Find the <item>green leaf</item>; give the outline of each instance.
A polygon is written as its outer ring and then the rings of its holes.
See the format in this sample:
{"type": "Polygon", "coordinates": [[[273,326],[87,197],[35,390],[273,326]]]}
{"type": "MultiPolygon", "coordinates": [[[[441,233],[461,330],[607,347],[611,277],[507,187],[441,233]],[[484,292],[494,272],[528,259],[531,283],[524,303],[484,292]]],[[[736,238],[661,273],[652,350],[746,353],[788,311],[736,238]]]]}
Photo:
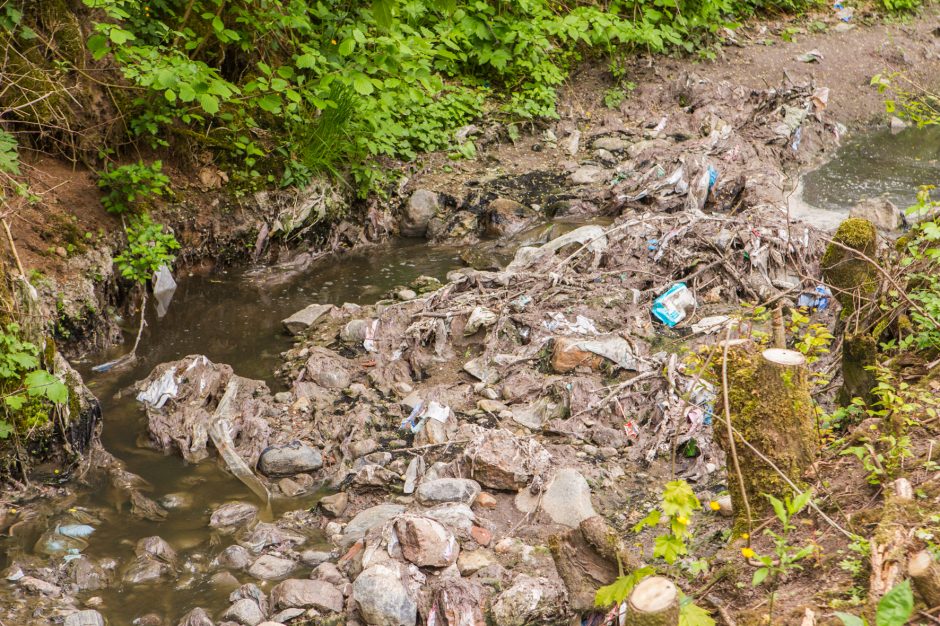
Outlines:
{"type": "Polygon", "coordinates": [[[358,72],[352,76],[352,86],[356,92],[362,95],[368,95],[374,92],[374,87],[370,79],[365,74],[358,72]]]}
{"type": "Polygon", "coordinates": [[[374,0],[372,6],[372,11],[377,23],[384,28],[391,26],[393,19],[393,8],[396,0],[374,0]]]}
{"type": "Polygon", "coordinates": [[[789,518],[784,505],[780,500],[769,494],[764,494],[771,504],[777,517],[781,522],[786,523],[789,518]]]}
{"type": "Polygon", "coordinates": [[[14,411],[22,409],[25,403],[25,395],[19,393],[15,395],[7,396],[4,400],[5,404],[9,407],[14,411]]]}
{"type": "Polygon", "coordinates": [[[297,68],[302,69],[314,69],[317,65],[317,56],[311,53],[308,53],[301,55],[297,58],[295,63],[297,68]]]}
{"type": "Polygon", "coordinates": [[[752,580],[752,586],[756,587],[763,583],[768,576],[770,572],[769,568],[765,567],[762,567],[757,569],[754,573],[752,580]]]}
{"type": "Polygon", "coordinates": [[[914,600],[910,581],[906,580],[895,586],[882,597],[878,604],[876,614],[876,626],[904,626],[908,621],[914,610],[914,600]]]}
{"type": "Polygon", "coordinates": [[[99,33],[91,36],[87,42],[87,46],[92,55],[95,60],[99,60],[105,56],[110,51],[110,47],[108,42],[108,38],[99,33]]]}
{"type": "Polygon", "coordinates": [[[654,545],[654,556],[664,559],[667,563],[672,564],[681,556],[687,553],[687,548],[684,542],[679,538],[672,535],[662,535],[656,538],[654,545]]]}
{"type": "Polygon", "coordinates": [[[30,396],[43,396],[47,398],[51,401],[59,404],[67,402],[68,398],[68,391],[66,387],[59,378],[45,370],[39,369],[31,372],[24,378],[24,382],[27,387],[27,391],[30,396]]]}
{"type": "Polygon", "coordinates": [[[641,567],[626,575],[618,577],[613,583],[599,588],[595,595],[595,606],[605,608],[623,602],[632,590],[641,580],[654,573],[656,571],[651,567],[641,567]]]}
{"type": "Polygon", "coordinates": [[[679,622],[679,626],[715,626],[716,622],[710,615],[708,611],[699,606],[683,595],[680,605],[679,622]]]}
{"type": "Polygon", "coordinates": [[[342,56],[349,56],[353,52],[356,43],[354,39],[350,37],[345,39],[339,44],[338,49],[338,53],[342,56]]]}
{"type": "Polygon", "coordinates": [[[13,433],[14,429],[12,425],[8,422],[4,420],[0,420],[0,439],[5,439],[9,437],[9,435],[13,433]]]}
{"type": "Polygon", "coordinates": [[[207,93],[198,95],[198,100],[202,108],[208,115],[213,115],[219,112],[219,101],[217,97],[207,93]]]}
{"type": "Polygon", "coordinates": [[[633,527],[633,531],[637,533],[643,530],[644,528],[656,526],[660,522],[661,514],[658,509],[653,509],[639,522],[633,527]]]}
{"type": "Polygon", "coordinates": [[[109,37],[112,42],[117,45],[121,45],[131,40],[135,39],[135,35],[131,32],[117,27],[112,27],[109,32],[109,37]]]}
{"type": "Polygon", "coordinates": [[[854,615],[842,612],[836,612],[835,615],[843,622],[844,626],[868,626],[867,620],[861,618],[854,615]]]}
{"type": "Polygon", "coordinates": [[[803,510],[812,499],[813,493],[811,489],[807,489],[794,498],[790,506],[790,515],[791,517],[803,510]]]}

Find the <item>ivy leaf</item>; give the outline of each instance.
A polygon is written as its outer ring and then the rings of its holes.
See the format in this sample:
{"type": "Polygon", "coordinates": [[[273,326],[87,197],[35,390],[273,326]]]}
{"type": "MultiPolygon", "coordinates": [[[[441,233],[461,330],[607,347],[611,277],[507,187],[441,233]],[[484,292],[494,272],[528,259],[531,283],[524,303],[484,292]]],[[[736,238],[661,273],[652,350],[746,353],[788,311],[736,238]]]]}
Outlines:
{"type": "Polygon", "coordinates": [[[914,601],[910,581],[906,580],[895,586],[882,597],[878,604],[876,614],[876,626],[905,626],[914,610],[914,601]]]}
{"type": "Polygon", "coordinates": [[[57,377],[45,370],[40,369],[29,373],[24,380],[29,396],[43,396],[57,404],[62,404],[68,401],[68,390],[65,384],[57,377]]]}
{"type": "Polygon", "coordinates": [[[20,410],[24,406],[25,402],[25,398],[22,394],[18,394],[9,396],[4,399],[5,404],[10,408],[15,411],[20,410]]]}

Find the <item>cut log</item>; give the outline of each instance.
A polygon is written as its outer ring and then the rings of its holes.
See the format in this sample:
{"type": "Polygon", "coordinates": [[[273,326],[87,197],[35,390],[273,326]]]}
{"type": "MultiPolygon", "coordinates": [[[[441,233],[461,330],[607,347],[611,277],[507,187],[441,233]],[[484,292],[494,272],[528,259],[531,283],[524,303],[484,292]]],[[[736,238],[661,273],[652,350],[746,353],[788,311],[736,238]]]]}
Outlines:
{"type": "MultiPolygon", "coordinates": [[[[768,464],[740,441],[740,436],[769,459],[796,484],[800,485],[800,478],[813,462],[818,446],[818,441],[813,404],[809,389],[805,356],[796,351],[777,348],[762,350],[751,341],[728,342],[727,375],[727,402],[732,428],[740,434],[735,437],[735,450],[743,479],[743,488],[754,515],[767,509],[768,503],[762,494],[769,494],[779,498],[792,495],[792,489],[768,464]]],[[[742,527],[747,515],[737,471],[734,466],[724,418],[724,394],[717,403],[716,438],[727,456],[728,480],[736,526],[742,527]]]]}
{"type": "Polygon", "coordinates": [[[677,626],[679,618],[679,591],[673,582],[665,578],[657,576],[652,576],[643,580],[632,590],[626,604],[626,610],[624,626],[677,626]]]}
{"type": "Polygon", "coordinates": [[[928,551],[924,550],[917,553],[910,558],[908,565],[908,574],[912,581],[916,590],[929,608],[940,606],[940,565],[928,551]]]}
{"type": "Polygon", "coordinates": [[[909,530],[903,522],[906,510],[913,500],[913,489],[910,481],[904,478],[898,478],[891,486],[886,495],[882,519],[870,541],[871,557],[870,597],[874,603],[901,580],[901,574],[908,545],[912,537],[913,529],[909,530]]]}

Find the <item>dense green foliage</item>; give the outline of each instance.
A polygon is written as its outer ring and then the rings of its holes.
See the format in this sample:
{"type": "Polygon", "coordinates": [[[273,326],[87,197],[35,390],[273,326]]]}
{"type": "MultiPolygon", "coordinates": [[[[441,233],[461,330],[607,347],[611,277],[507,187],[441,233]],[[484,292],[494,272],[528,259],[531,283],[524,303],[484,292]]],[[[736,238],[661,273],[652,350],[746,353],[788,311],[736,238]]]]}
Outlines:
{"type": "Polygon", "coordinates": [[[0,396],[3,400],[0,410],[0,439],[5,439],[19,428],[32,428],[46,422],[51,408],[50,403],[65,403],[68,399],[68,389],[62,381],[41,367],[37,346],[21,337],[20,327],[16,324],[9,324],[0,331],[0,396]]]}
{"type": "MultiPolygon", "coordinates": [[[[706,50],[722,26],[767,4],[756,0],[617,0],[607,3],[584,2],[566,6],[542,0],[456,2],[452,0],[378,0],[373,3],[315,0],[155,0],[147,4],[128,0],[83,0],[99,17],[87,46],[97,59],[111,57],[134,88],[129,126],[137,137],[160,147],[176,137],[196,138],[226,156],[236,177],[301,185],[312,173],[334,170],[335,164],[351,164],[360,186],[366,190],[382,172],[377,156],[409,159],[423,151],[454,147],[454,131],[489,111],[510,121],[555,116],[556,88],[565,80],[569,66],[588,51],[607,52],[635,48],[653,52],[706,50]]],[[[806,0],[790,0],[783,9],[804,9],[806,0]]]]}
{"type": "Polygon", "coordinates": [[[162,161],[156,161],[149,165],[139,162],[107,169],[99,173],[98,185],[104,192],[100,201],[107,211],[114,213],[124,213],[136,207],[151,196],[156,195],[162,196],[166,194],[170,181],[168,177],[162,173],[162,161]]]}
{"type": "Polygon", "coordinates": [[[162,265],[171,265],[175,259],[173,252],[180,247],[178,242],[172,233],[166,231],[163,225],[153,222],[148,212],[132,218],[126,229],[128,247],[113,259],[122,276],[139,284],[145,284],[162,265]]]}

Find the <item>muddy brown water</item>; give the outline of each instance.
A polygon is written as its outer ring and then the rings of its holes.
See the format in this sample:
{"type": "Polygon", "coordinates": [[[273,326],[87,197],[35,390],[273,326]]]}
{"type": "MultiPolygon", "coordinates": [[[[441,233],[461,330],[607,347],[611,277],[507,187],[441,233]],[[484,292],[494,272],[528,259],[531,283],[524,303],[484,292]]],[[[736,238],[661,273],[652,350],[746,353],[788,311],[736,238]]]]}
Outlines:
{"type": "MultiPolygon", "coordinates": [[[[148,325],[138,354],[142,356],[132,369],[95,374],[90,367],[120,355],[124,346],[102,354],[90,354],[75,364],[101,402],[104,422],[103,441],[105,448],[154,486],[150,496],[159,501],[171,494],[184,494],[192,504],[170,509],[168,519],[158,523],[137,519],[129,514],[129,505],[106,487],[83,490],[67,500],[48,503],[44,520],[10,538],[0,538],[2,562],[41,556],[34,548],[43,531],[91,514],[95,529],[82,553],[95,558],[114,559],[122,566],[134,557],[134,544],[142,538],[159,534],[180,553],[180,576],[174,581],[132,586],[116,582],[112,589],[80,594],[80,601],[96,595],[103,600],[98,608],[112,624],[131,624],[134,619],[152,611],[162,616],[167,624],[174,624],[189,609],[199,605],[217,616],[227,606],[230,589],[215,589],[200,571],[225,544],[217,544],[207,524],[210,511],[231,500],[255,501],[251,493],[236,479],[221,469],[214,457],[193,466],[176,455],[164,455],[140,445],[145,432],[144,415],[130,393],[117,394],[148,375],[155,365],[197,352],[216,362],[229,363],[239,375],[265,380],[274,392],[281,388],[272,375],[281,352],[291,346],[280,320],[311,303],[373,303],[394,286],[405,285],[424,274],[443,280],[447,272],[461,266],[458,248],[432,247],[420,241],[403,241],[323,260],[291,279],[239,270],[181,279],[167,314],[158,320],[153,307],[148,308],[148,325]]],[[[318,495],[275,504],[274,515],[315,504],[318,495]]],[[[316,548],[323,538],[314,531],[304,548],[316,548]]]]}
{"type": "Polygon", "coordinates": [[[914,203],[919,185],[940,184],[940,127],[908,128],[894,135],[887,129],[860,133],[846,139],[827,162],[803,177],[795,201],[791,200],[791,209],[795,206],[804,210],[798,217],[809,217],[808,221],[831,227],[838,224],[853,206],[863,199],[884,195],[900,208],[904,209],[914,203]]]}

